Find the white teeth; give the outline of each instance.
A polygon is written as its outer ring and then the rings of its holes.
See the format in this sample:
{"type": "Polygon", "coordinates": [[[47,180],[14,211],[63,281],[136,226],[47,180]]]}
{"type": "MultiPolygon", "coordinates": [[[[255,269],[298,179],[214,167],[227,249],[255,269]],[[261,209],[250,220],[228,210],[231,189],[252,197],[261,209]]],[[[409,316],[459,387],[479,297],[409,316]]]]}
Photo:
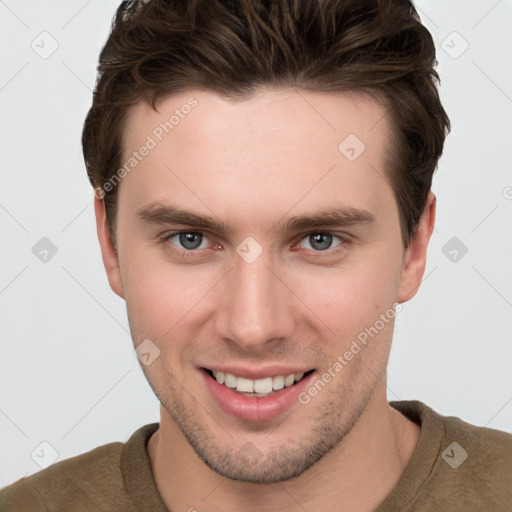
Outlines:
{"type": "Polygon", "coordinates": [[[273,388],[273,380],[271,377],[267,377],[269,378],[259,379],[254,381],[254,392],[259,393],[268,393],[272,392],[273,388]]]}
{"type": "Polygon", "coordinates": [[[284,386],[287,387],[291,386],[295,381],[295,374],[289,374],[291,375],[287,375],[284,380],[284,386]]]}
{"type": "Polygon", "coordinates": [[[305,373],[290,374],[288,375],[282,375],[254,380],[236,376],[233,374],[218,371],[212,373],[218,382],[241,393],[255,394],[247,396],[268,396],[274,392],[290,386],[302,379],[305,373]]]}
{"type": "Polygon", "coordinates": [[[254,392],[254,381],[250,379],[248,379],[241,377],[237,377],[237,383],[236,387],[237,391],[242,392],[246,392],[250,393],[254,392]]]}
{"type": "Polygon", "coordinates": [[[285,377],[281,375],[282,376],[279,376],[273,377],[272,382],[272,386],[273,390],[279,390],[284,388],[284,385],[285,377]]]}
{"type": "MultiPolygon", "coordinates": [[[[224,385],[230,388],[236,388],[237,384],[237,379],[235,375],[228,373],[226,373],[225,376],[225,380],[224,385]]],[[[217,379],[218,381],[217,375],[215,375],[217,379]]]]}

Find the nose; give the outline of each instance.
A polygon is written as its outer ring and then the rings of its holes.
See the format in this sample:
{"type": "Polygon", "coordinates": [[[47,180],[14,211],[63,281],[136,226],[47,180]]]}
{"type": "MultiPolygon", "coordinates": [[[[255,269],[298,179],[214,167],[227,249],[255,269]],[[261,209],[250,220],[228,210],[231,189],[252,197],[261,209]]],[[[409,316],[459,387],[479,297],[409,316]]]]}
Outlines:
{"type": "Polygon", "coordinates": [[[219,300],[217,310],[217,334],[224,339],[229,340],[245,350],[255,352],[290,338],[294,330],[293,301],[293,295],[286,285],[284,277],[264,251],[257,259],[249,263],[236,254],[234,258],[233,268],[227,275],[218,291],[219,300]]]}

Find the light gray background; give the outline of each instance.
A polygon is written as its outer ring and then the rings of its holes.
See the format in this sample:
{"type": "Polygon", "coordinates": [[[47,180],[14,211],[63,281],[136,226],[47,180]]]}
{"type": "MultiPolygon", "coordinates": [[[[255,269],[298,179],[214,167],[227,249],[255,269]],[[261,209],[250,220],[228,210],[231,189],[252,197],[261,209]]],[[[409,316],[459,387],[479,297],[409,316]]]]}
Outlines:
{"type": "MultiPolygon", "coordinates": [[[[158,404],[133,354],[124,302],[111,292],[103,269],[95,229],[91,188],[86,178],[80,143],[82,123],[90,104],[98,55],[108,33],[110,22],[118,2],[100,0],[26,1],[0,0],[0,110],[0,232],[0,487],[37,470],[58,455],[58,461],[112,441],[125,441],[138,426],[158,420],[158,404]],[[57,253],[44,264],[32,253],[32,247],[44,236],[57,246],[57,253]],[[51,51],[54,39],[59,47],[46,59],[37,54],[51,51]]],[[[433,186],[438,202],[436,229],[429,248],[429,260],[421,289],[398,316],[389,370],[389,399],[420,399],[442,414],[458,416],[474,424],[512,431],[512,69],[512,0],[422,0],[416,3],[437,44],[442,98],[453,125],[433,186]],[[453,263],[453,247],[443,248],[455,236],[469,249],[453,263]]]]}

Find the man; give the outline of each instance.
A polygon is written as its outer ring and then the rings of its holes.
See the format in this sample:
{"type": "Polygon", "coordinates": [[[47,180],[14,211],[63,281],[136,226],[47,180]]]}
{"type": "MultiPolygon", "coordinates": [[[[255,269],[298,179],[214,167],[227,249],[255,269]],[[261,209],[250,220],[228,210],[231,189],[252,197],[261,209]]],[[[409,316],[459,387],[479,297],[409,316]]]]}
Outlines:
{"type": "Polygon", "coordinates": [[[125,443],[112,443],[54,465],[4,489],[0,495],[0,511],[150,510],[155,511],[398,511],[503,511],[512,509],[512,435],[474,426],[454,417],[444,417],[419,401],[387,402],[386,371],[396,312],[417,293],[425,268],[428,243],[434,227],[436,200],[429,188],[450,124],[437,94],[434,44],[407,0],[154,1],[122,3],[100,59],[99,79],[83,133],[84,156],[95,196],[98,235],[110,287],[126,301],[132,337],[144,371],[161,404],[161,422],[142,427],[125,443]]]}

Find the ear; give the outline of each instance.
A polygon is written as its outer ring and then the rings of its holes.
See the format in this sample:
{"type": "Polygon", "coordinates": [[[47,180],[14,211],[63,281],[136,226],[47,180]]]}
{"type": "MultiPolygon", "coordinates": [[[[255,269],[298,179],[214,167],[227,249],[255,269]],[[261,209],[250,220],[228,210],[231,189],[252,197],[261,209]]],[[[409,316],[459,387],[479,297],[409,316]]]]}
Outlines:
{"type": "Polygon", "coordinates": [[[104,201],[95,195],[94,198],[94,205],[96,218],[97,232],[101,249],[103,263],[106,271],[110,286],[115,293],[124,299],[124,293],[119,263],[118,255],[111,238],[109,229],[107,219],[104,201]]]}
{"type": "Polygon", "coordinates": [[[402,303],[407,301],[414,297],[420,287],[426,264],[426,259],[428,244],[434,228],[436,208],[436,197],[431,190],[428,196],[427,201],[416,231],[412,237],[408,248],[405,253],[404,258],[397,298],[398,302],[402,303]]]}

